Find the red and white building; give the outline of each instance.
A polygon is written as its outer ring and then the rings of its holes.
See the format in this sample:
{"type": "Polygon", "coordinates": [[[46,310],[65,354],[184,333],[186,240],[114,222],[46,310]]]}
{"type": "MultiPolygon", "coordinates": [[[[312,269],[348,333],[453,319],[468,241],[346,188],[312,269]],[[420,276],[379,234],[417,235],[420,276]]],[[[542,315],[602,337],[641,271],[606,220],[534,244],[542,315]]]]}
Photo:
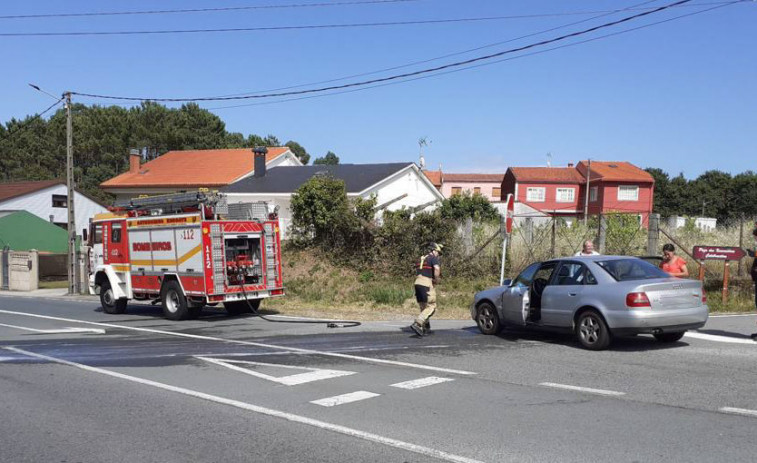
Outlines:
{"type": "Polygon", "coordinates": [[[567,167],[511,167],[506,172],[501,186],[502,200],[512,193],[515,199],[515,215],[517,223],[530,216],[536,220],[552,217],[562,217],[568,220],[583,217],[586,209],[589,215],[614,213],[637,214],[642,225],[646,226],[653,204],[654,179],[649,173],[627,162],[601,161],[581,161],[575,167],[571,164],[567,167]],[[588,208],[586,200],[588,182],[588,208]]]}

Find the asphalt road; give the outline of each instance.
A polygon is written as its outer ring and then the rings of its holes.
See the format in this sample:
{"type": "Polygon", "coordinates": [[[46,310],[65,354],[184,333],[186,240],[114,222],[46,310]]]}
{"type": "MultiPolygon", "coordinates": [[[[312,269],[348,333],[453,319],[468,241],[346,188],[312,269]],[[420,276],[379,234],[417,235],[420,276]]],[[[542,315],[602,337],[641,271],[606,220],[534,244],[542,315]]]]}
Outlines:
{"type": "Polygon", "coordinates": [[[328,462],[517,461],[521,462],[754,461],[757,453],[757,345],[747,335],[757,329],[754,316],[712,317],[705,328],[672,345],[658,344],[650,335],[617,340],[609,351],[591,352],[580,349],[571,336],[510,330],[497,337],[480,335],[472,321],[433,320],[434,334],[417,339],[399,322],[372,322],[357,328],[329,329],[324,326],[269,322],[253,317],[228,317],[221,311],[206,310],[200,319],[173,323],[162,318],[158,307],[132,305],[125,315],[105,315],[94,302],[0,297],[0,462],[208,462],[213,461],[328,462]]]}

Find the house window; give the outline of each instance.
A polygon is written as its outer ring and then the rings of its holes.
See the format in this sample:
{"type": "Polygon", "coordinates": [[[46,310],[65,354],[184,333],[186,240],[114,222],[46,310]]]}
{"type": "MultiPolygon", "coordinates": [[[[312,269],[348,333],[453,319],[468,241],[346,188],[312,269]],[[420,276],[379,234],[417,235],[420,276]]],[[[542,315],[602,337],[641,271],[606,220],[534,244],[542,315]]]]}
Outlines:
{"type": "Polygon", "coordinates": [[[598,187],[595,186],[590,188],[590,202],[596,202],[598,197],[598,187]]]}
{"type": "Polygon", "coordinates": [[[473,193],[476,194],[481,194],[481,188],[479,187],[474,187],[473,193]]]}
{"type": "Polygon", "coordinates": [[[57,208],[67,208],[67,195],[52,195],[52,207],[57,208]]]}
{"type": "Polygon", "coordinates": [[[556,202],[574,202],[575,189],[573,188],[557,188],[556,193],[556,202]]]}
{"type": "Polygon", "coordinates": [[[462,194],[462,187],[452,187],[451,191],[452,193],[452,195],[457,195],[462,194]]]}
{"type": "Polygon", "coordinates": [[[617,196],[618,201],[638,201],[639,194],[639,190],[638,186],[622,185],[618,187],[618,198],[617,196]]]}
{"type": "Polygon", "coordinates": [[[527,201],[532,202],[545,202],[545,187],[527,187],[527,201]]]}
{"type": "Polygon", "coordinates": [[[501,188],[499,187],[493,187],[492,190],[492,197],[497,198],[501,198],[501,188]]]}

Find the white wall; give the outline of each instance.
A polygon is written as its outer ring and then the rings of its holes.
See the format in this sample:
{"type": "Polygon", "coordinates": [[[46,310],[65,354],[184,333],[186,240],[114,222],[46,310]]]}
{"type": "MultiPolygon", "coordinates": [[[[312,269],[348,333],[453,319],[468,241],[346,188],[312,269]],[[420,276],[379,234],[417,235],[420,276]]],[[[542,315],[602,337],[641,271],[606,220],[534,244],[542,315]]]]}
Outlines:
{"type": "MultiPolygon", "coordinates": [[[[0,210],[25,210],[36,215],[46,221],[50,221],[50,215],[54,215],[53,222],[66,224],[68,221],[67,208],[52,207],[52,195],[67,195],[67,189],[65,185],[57,185],[18,197],[0,202],[0,210]]],[[[75,212],[76,234],[81,236],[83,228],[88,228],[89,219],[98,213],[108,212],[106,208],[78,192],[75,192],[74,204],[75,212]]]]}
{"type": "MultiPolygon", "coordinates": [[[[441,201],[444,199],[440,192],[414,167],[400,171],[400,172],[371,187],[360,193],[361,197],[368,198],[375,193],[377,200],[377,205],[380,205],[407,193],[407,196],[389,205],[386,209],[392,211],[402,209],[403,207],[410,208],[422,205],[435,200],[441,201]]],[[[427,207],[425,210],[431,210],[438,206],[438,203],[427,207]]]]}

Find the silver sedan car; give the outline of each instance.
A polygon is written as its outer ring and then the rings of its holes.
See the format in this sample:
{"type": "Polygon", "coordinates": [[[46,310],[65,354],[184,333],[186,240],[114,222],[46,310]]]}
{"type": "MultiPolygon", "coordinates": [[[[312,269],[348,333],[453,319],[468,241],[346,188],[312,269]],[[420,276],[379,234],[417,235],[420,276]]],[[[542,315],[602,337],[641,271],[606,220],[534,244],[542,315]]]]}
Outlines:
{"type": "Polygon", "coordinates": [[[505,280],[504,285],[476,292],[470,314],[483,334],[497,334],[504,325],[573,331],[582,346],[593,351],[607,348],[613,337],[650,333],[660,342],[674,342],[680,340],[687,330],[700,328],[706,323],[708,316],[706,297],[700,281],[674,278],[650,263],[635,257],[601,256],[572,257],[534,263],[521,272],[514,280],[505,280]]]}

